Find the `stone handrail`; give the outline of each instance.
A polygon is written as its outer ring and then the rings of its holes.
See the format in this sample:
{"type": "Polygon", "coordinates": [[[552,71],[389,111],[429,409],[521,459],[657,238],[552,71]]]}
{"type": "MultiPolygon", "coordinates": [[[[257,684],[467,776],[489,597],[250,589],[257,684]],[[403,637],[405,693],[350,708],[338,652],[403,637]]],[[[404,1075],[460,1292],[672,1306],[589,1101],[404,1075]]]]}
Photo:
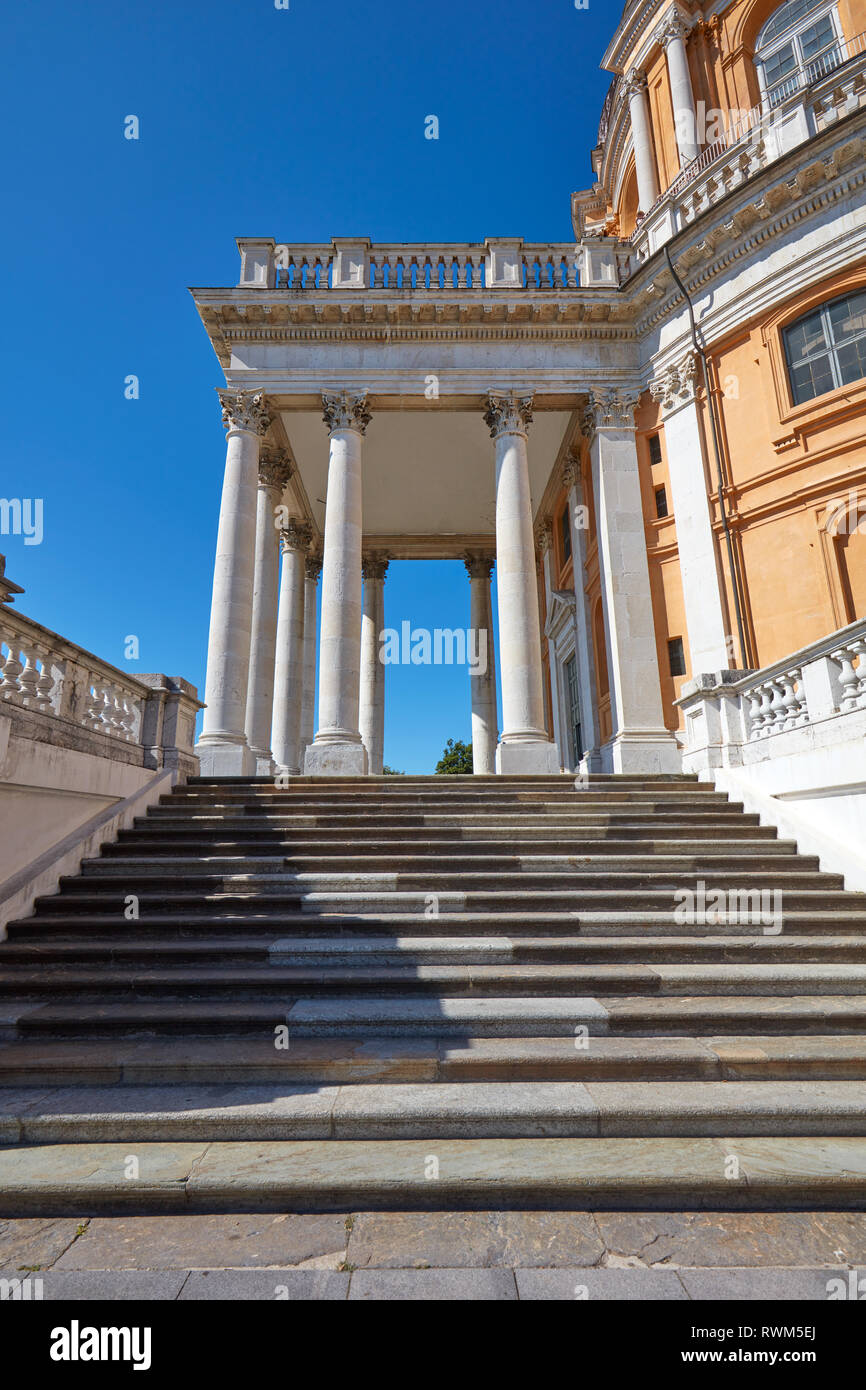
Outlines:
{"type": "Polygon", "coordinates": [[[714,730],[719,737],[713,741],[731,744],[752,743],[823,720],[866,709],[866,620],[860,620],[760,671],[743,673],[729,671],[699,677],[685,686],[677,703],[685,712],[688,747],[714,730]]]}
{"type": "Polygon", "coordinates": [[[140,680],[114,667],[89,652],[7,606],[0,606],[0,713],[7,707],[28,710],[65,720],[84,729],[130,745],[164,746],[167,695],[185,706],[186,727],[175,731],[181,735],[174,746],[192,752],[195,712],[198,705],[195,691],[184,682],[166,684],[163,677],[147,676],[140,680]]]}
{"type": "Polygon", "coordinates": [[[573,243],[528,244],[519,239],[489,239],[482,243],[427,244],[371,243],[363,239],[353,242],[336,239],[330,244],[277,244],[271,241],[247,239],[238,241],[241,258],[240,288],[284,289],[293,292],[347,290],[390,291],[402,294],[446,291],[495,290],[562,293],[579,288],[577,249],[573,243]]]}

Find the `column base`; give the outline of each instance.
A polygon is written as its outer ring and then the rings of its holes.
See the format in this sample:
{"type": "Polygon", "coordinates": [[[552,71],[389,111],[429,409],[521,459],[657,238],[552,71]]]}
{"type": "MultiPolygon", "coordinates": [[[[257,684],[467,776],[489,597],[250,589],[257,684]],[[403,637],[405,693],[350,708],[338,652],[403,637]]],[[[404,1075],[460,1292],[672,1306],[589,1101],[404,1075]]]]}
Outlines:
{"type": "Polygon", "coordinates": [[[669,730],[643,730],[622,733],[614,736],[601,750],[604,772],[616,774],[683,774],[682,752],[674,735],[669,730]]]}
{"type": "Polygon", "coordinates": [[[368,761],[367,750],[362,743],[318,743],[314,741],[306,750],[304,769],[304,776],[318,776],[351,777],[368,775],[368,761]]]}
{"type": "Polygon", "coordinates": [[[557,775],[561,772],[560,757],[556,745],[547,739],[538,741],[500,742],[496,751],[496,771],[498,775],[557,775]]]}
{"type": "Polygon", "coordinates": [[[195,748],[195,753],[200,761],[200,775],[205,777],[222,776],[250,777],[256,774],[256,759],[246,743],[215,743],[199,742],[195,748]]]}

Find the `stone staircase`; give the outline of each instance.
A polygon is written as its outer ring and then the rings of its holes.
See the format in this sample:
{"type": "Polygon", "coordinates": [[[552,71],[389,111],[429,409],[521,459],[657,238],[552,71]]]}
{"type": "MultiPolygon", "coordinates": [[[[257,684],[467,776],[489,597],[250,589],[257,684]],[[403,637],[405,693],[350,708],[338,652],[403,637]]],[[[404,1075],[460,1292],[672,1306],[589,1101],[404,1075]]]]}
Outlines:
{"type": "Polygon", "coordinates": [[[411,778],[295,780],[285,791],[264,780],[197,779],[178,789],[10,930],[0,949],[0,1214],[393,1208],[866,1208],[866,894],[855,894],[707,785],[683,777],[593,778],[581,788],[570,778],[411,778]],[[782,894],[780,921],[681,922],[675,893],[704,888],[782,894]]]}

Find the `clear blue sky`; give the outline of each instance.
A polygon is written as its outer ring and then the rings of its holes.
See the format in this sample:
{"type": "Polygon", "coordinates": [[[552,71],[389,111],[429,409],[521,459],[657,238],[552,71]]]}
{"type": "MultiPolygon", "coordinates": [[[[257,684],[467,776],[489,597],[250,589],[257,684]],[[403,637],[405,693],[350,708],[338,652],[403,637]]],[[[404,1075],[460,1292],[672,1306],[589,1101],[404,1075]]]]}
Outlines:
{"type": "MultiPolygon", "coordinates": [[[[9,577],[26,587],[19,609],[124,669],[184,675],[203,690],[213,557],[225,446],[214,391],[224,380],[186,288],[236,283],[238,234],[312,243],[355,233],[386,241],[472,241],[510,233],[540,242],[571,239],[569,193],[592,184],[589,156],[609,78],[597,65],[619,15],[618,4],[576,9],[572,0],[440,0],[434,4],[397,0],[292,0],[287,12],[267,0],[185,0],[131,5],[112,0],[4,5],[0,28],[5,65],[0,104],[5,149],[3,434],[0,497],[44,498],[44,541],[27,547],[20,536],[0,536],[9,577]],[[141,661],[125,663],[122,644],[129,633],[140,637],[141,661]],[[123,121],[131,113],[141,119],[140,141],[123,139],[123,121]],[[129,373],[141,378],[140,400],[125,401],[123,383],[129,373]],[[440,140],[424,140],[424,118],[433,113],[440,119],[440,140]]],[[[386,760],[407,771],[431,771],[447,737],[469,738],[468,678],[464,669],[388,668],[386,760]]],[[[433,626],[468,625],[468,581],[460,565],[393,565],[386,588],[388,622],[433,626]]]]}

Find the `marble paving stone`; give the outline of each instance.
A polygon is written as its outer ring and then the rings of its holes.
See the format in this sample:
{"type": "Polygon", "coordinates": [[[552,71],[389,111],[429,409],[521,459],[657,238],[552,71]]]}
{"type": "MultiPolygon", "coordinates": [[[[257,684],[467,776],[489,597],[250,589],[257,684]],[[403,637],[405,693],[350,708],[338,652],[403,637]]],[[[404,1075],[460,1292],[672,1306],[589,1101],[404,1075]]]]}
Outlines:
{"type": "Polygon", "coordinates": [[[165,1204],[183,1205],[185,1197],[184,1185],[197,1161],[201,1159],[209,1146],[201,1143],[140,1143],[132,1150],[128,1145],[112,1144],[52,1145],[21,1146],[0,1149],[0,1202],[20,1202],[32,1197],[43,1202],[55,1195],[66,1204],[75,1199],[86,1211],[88,1196],[110,1194],[115,1201],[157,1200],[165,1204]],[[139,1162],[138,1178],[127,1178],[127,1160],[132,1154],[139,1162]]]}
{"type": "Polygon", "coordinates": [[[458,1269],[415,1269],[411,1270],[385,1269],[373,1270],[357,1270],[352,1274],[349,1296],[350,1300],[380,1301],[385,1300],[418,1301],[516,1301],[517,1295],[514,1275],[510,1270],[458,1269]]]}
{"type": "Polygon", "coordinates": [[[128,1300],[167,1301],[177,1299],[187,1277],[185,1271],[118,1271],[47,1272],[44,1276],[44,1301],[124,1301],[128,1300]]]}
{"type": "Polygon", "coordinates": [[[345,1219],[342,1215],[171,1215],[148,1217],[96,1217],[90,1223],[87,1230],[57,1263],[56,1269],[67,1270],[127,1268],[132,1269],[197,1269],[299,1265],[309,1260],[332,1256],[334,1267],[344,1259],[348,1238],[345,1219]]]}
{"type": "Polygon", "coordinates": [[[841,1277],[847,1279],[847,1274],[828,1270],[753,1268],[743,1270],[730,1268],[710,1270],[681,1270],[680,1277],[689,1297],[696,1300],[817,1301],[828,1301],[828,1280],[841,1277]]]}
{"type": "Polygon", "coordinates": [[[638,1259],[649,1265],[730,1267],[758,1266],[866,1264],[866,1212],[791,1212],[633,1213],[599,1212],[594,1219],[607,1250],[618,1258],[638,1259]]]}
{"type": "Polygon", "coordinates": [[[621,1301],[643,1301],[648,1300],[685,1301],[688,1297],[675,1271],[664,1271],[637,1269],[580,1269],[521,1269],[515,1271],[520,1300],[621,1301]]]}
{"type": "Polygon", "coordinates": [[[223,1300],[252,1301],[346,1300],[349,1290],[350,1274],[334,1271],[304,1271],[274,1268],[266,1272],[259,1270],[215,1270],[208,1272],[192,1272],[183,1287],[179,1301],[223,1300]]]}
{"type": "Polygon", "coordinates": [[[426,1132],[435,1133],[436,1138],[459,1137],[476,1139],[488,1135],[495,1138],[558,1135],[566,1137],[595,1135],[598,1129],[597,1106],[581,1083],[512,1082],[504,1083],[439,1083],[435,1086],[363,1085],[342,1088],[333,1110],[334,1136],[350,1138],[361,1128],[367,1136],[371,1129],[393,1137],[415,1137],[426,1132]]]}
{"type": "Polygon", "coordinates": [[[433,1212],[421,1213],[360,1213],[354,1217],[348,1247],[347,1262],[360,1268],[484,1268],[521,1266],[593,1265],[605,1252],[591,1214],[575,1212],[433,1212]]]}
{"type": "Polygon", "coordinates": [[[24,1269],[45,1268],[53,1265],[75,1240],[80,1227],[85,1223],[85,1219],[69,1218],[56,1219],[38,1218],[14,1218],[0,1221],[0,1272],[14,1272],[24,1269]]]}

